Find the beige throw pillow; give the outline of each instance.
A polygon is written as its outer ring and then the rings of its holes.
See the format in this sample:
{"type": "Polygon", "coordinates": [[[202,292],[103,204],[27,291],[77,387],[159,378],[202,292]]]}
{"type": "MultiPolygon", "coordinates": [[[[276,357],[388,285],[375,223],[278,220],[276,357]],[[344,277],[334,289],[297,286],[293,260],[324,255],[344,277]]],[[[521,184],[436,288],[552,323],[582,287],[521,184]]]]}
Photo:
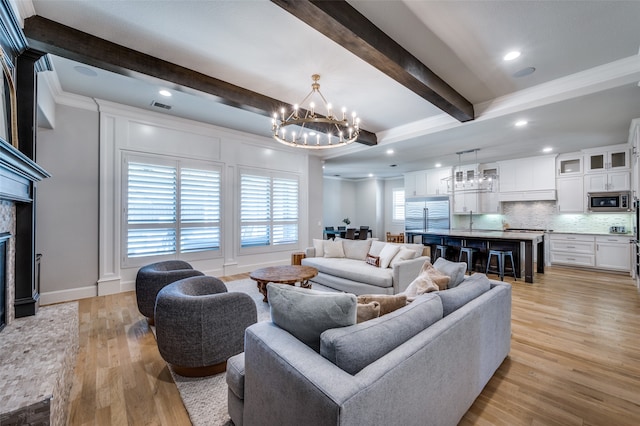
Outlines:
{"type": "Polygon", "coordinates": [[[357,323],[359,323],[372,319],[380,317],[380,303],[375,301],[371,302],[366,304],[358,303],[357,306],[357,323]]]}
{"type": "Polygon", "coordinates": [[[345,254],[343,248],[342,241],[338,241],[324,240],[324,257],[329,258],[344,258],[345,254]]]}
{"type": "Polygon", "coordinates": [[[430,262],[426,261],[423,266],[420,273],[417,278],[412,281],[404,292],[402,293],[411,298],[426,293],[446,289],[450,280],[449,276],[445,275],[436,269],[430,262]]]}
{"type": "Polygon", "coordinates": [[[406,306],[407,302],[407,297],[403,294],[391,295],[373,294],[368,295],[361,295],[357,297],[357,302],[360,304],[367,304],[373,302],[378,302],[380,305],[380,316],[384,315],[402,307],[406,306]]]}

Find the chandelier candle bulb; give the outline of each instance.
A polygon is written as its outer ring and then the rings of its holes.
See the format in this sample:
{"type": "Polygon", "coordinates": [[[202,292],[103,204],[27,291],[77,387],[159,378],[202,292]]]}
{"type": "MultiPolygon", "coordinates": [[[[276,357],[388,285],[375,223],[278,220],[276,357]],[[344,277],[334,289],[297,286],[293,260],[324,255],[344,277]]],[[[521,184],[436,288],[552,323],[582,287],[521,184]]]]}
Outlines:
{"type": "Polygon", "coordinates": [[[349,144],[357,140],[359,135],[359,127],[360,119],[354,110],[351,114],[353,123],[349,123],[346,106],[341,108],[342,117],[334,113],[332,104],[327,101],[320,91],[320,86],[318,82],[321,77],[315,73],[312,77],[313,82],[311,92],[298,104],[293,104],[289,114],[284,111],[289,108],[281,108],[279,113],[274,113],[272,123],[272,130],[273,138],[279,142],[289,146],[316,149],[332,148],[349,144]],[[318,97],[326,112],[326,116],[316,113],[315,109],[318,102],[318,97]],[[308,136],[316,136],[316,144],[308,144],[307,130],[312,130],[308,136]],[[291,138],[286,139],[286,126],[292,126],[289,131],[291,138]],[[333,143],[333,135],[336,135],[337,142],[333,143]],[[319,136],[326,133],[326,138],[319,136]],[[315,102],[311,101],[315,97],[315,102]]]}

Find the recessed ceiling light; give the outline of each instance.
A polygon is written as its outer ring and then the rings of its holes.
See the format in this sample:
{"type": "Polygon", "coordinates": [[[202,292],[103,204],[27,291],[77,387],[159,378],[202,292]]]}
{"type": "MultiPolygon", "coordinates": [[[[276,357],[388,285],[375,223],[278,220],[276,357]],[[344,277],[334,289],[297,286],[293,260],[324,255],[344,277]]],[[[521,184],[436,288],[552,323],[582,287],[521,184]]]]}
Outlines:
{"type": "Polygon", "coordinates": [[[551,147],[544,147],[542,151],[546,153],[548,153],[552,151],[554,149],[551,147]]]}
{"type": "Polygon", "coordinates": [[[161,90],[159,90],[159,94],[166,97],[171,97],[172,95],[170,91],[163,89],[161,90]]]}
{"type": "Polygon", "coordinates": [[[74,70],[81,74],[85,75],[86,76],[95,77],[98,75],[97,72],[92,69],[83,66],[77,65],[79,66],[74,66],[74,70]]]}
{"type": "Polygon", "coordinates": [[[373,177],[374,176],[373,173],[369,173],[368,177],[373,177]]]}
{"type": "Polygon", "coordinates": [[[529,75],[535,72],[536,68],[534,67],[526,67],[512,74],[513,77],[516,78],[524,77],[529,75]]]}
{"type": "Polygon", "coordinates": [[[392,149],[387,149],[386,153],[389,155],[392,155],[394,152],[394,150],[392,149]]]}
{"type": "Polygon", "coordinates": [[[521,52],[519,51],[509,51],[503,58],[503,60],[508,61],[514,60],[514,59],[518,58],[521,54],[521,52]]]}
{"type": "Polygon", "coordinates": [[[525,126],[529,123],[528,122],[527,120],[520,120],[515,122],[515,126],[520,127],[525,126]]]}
{"type": "Polygon", "coordinates": [[[443,165],[440,163],[436,163],[435,166],[437,168],[441,167],[443,165]]]}

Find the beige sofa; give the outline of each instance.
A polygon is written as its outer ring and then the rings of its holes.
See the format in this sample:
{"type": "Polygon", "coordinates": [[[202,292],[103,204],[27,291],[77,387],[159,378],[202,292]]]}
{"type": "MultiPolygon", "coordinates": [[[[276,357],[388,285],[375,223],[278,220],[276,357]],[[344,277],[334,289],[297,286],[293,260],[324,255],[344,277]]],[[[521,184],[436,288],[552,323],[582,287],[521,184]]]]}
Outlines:
{"type": "Polygon", "coordinates": [[[330,288],[358,295],[365,294],[396,294],[404,291],[407,287],[418,275],[424,262],[431,259],[427,256],[423,256],[424,246],[416,244],[387,243],[371,239],[365,240],[352,240],[335,238],[337,240],[314,240],[314,246],[305,250],[306,257],[302,261],[302,265],[312,266],[318,269],[318,275],[311,279],[312,283],[317,283],[330,288]],[[379,257],[382,264],[378,267],[367,263],[367,255],[379,257]]]}

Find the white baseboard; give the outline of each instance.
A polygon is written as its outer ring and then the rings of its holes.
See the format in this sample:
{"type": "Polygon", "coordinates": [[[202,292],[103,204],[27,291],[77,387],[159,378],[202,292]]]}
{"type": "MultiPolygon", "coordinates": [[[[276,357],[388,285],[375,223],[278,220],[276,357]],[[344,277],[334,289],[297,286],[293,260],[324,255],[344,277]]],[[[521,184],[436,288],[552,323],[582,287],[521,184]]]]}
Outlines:
{"type": "Polygon", "coordinates": [[[41,306],[53,304],[72,301],[80,299],[88,298],[97,296],[98,294],[97,285],[64,290],[40,293],[40,304],[41,306]]]}

